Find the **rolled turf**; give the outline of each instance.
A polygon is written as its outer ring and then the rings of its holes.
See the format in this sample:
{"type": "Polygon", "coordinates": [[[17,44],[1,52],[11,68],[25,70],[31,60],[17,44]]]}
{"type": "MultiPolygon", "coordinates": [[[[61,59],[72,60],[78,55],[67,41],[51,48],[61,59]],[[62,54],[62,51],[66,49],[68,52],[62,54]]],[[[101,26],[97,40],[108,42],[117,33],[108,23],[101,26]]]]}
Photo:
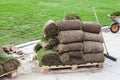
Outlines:
{"type": "Polygon", "coordinates": [[[85,63],[93,63],[104,62],[105,58],[104,59],[104,54],[102,53],[92,53],[88,54],[84,54],[84,57],[85,63]]]}
{"type": "Polygon", "coordinates": [[[85,41],[83,42],[84,48],[83,52],[86,53],[103,53],[104,49],[103,44],[99,42],[89,41],[85,41]]]}
{"type": "Polygon", "coordinates": [[[51,20],[47,21],[44,25],[44,33],[46,38],[49,38],[50,36],[50,38],[57,35],[59,31],[59,29],[56,24],[53,20],[51,20]]]}
{"type": "Polygon", "coordinates": [[[75,43],[63,44],[59,44],[57,47],[57,51],[60,53],[62,53],[70,51],[79,51],[83,50],[83,43],[79,42],[80,43],[75,43]]]}
{"type": "Polygon", "coordinates": [[[58,65],[62,64],[60,59],[60,55],[58,54],[59,53],[52,50],[48,50],[43,48],[37,53],[37,58],[39,62],[40,65],[52,66],[53,65],[58,65]]]}
{"type": "Polygon", "coordinates": [[[90,33],[88,32],[84,32],[84,41],[94,41],[103,43],[103,38],[101,34],[90,33]]]}
{"type": "Polygon", "coordinates": [[[71,30],[80,30],[82,26],[81,27],[81,22],[78,20],[62,20],[57,23],[57,24],[60,31],[71,30]]]}
{"type": "Polygon", "coordinates": [[[77,58],[82,58],[83,56],[83,51],[69,51],[71,52],[66,52],[66,55],[67,53],[70,57],[77,58]]]}
{"type": "Polygon", "coordinates": [[[0,62],[3,66],[3,70],[4,72],[8,72],[14,70],[15,70],[20,66],[20,62],[15,58],[7,55],[8,54],[2,53],[0,53],[0,62]]]}
{"type": "Polygon", "coordinates": [[[75,58],[71,57],[68,59],[70,60],[63,64],[66,65],[74,65],[86,63],[84,62],[84,58],[75,58]]]}
{"type": "Polygon", "coordinates": [[[86,32],[95,33],[99,34],[101,31],[101,25],[95,22],[82,22],[82,30],[86,32]]]}
{"type": "Polygon", "coordinates": [[[82,42],[84,37],[83,31],[79,30],[71,30],[67,31],[60,31],[57,38],[58,38],[59,42],[62,43],[71,43],[78,42],[82,42]]]}

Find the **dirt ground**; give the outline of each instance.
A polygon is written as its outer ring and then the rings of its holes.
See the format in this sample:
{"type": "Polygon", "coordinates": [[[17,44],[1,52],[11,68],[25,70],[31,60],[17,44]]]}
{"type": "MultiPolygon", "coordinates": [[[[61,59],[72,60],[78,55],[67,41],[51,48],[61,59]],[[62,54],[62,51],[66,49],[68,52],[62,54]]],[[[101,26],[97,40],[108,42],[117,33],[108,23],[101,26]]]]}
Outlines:
{"type": "MultiPolygon", "coordinates": [[[[120,48],[120,30],[118,33],[114,34],[110,32],[108,28],[103,28],[103,33],[108,50],[111,55],[117,58],[117,62],[114,62],[106,58],[105,61],[103,69],[93,68],[94,67],[84,68],[79,68],[75,71],[69,70],[71,69],[55,70],[50,70],[50,72],[46,73],[48,74],[42,73],[42,69],[37,65],[37,61],[32,61],[34,51],[33,50],[33,46],[34,48],[35,44],[30,45],[32,46],[28,46],[20,49],[25,53],[23,57],[20,58],[21,64],[21,65],[18,70],[18,76],[12,79],[6,78],[7,77],[0,78],[0,80],[120,80],[120,70],[119,72],[120,64],[120,50],[119,52],[120,48]]],[[[17,46],[19,46],[18,44],[17,46]]]]}

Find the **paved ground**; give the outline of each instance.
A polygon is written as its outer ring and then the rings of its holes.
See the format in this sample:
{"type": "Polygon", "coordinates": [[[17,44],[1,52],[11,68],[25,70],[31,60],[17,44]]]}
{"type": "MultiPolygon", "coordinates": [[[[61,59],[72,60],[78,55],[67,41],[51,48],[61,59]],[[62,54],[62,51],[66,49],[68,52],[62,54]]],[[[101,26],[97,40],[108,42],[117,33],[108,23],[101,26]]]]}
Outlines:
{"type": "MultiPolygon", "coordinates": [[[[22,50],[26,53],[24,57],[26,58],[20,62],[22,63],[22,64],[18,70],[18,77],[11,79],[4,77],[0,79],[1,80],[120,80],[120,50],[119,52],[120,48],[120,32],[119,32],[115,34],[114,34],[110,32],[109,33],[109,29],[105,28],[103,30],[103,33],[105,40],[107,46],[110,54],[118,59],[117,62],[114,62],[106,58],[105,61],[103,69],[94,68],[90,67],[92,68],[80,68],[75,71],[71,71],[70,69],[58,70],[51,71],[47,74],[41,73],[41,69],[38,65],[37,66],[35,61],[32,61],[33,54],[34,52],[33,53],[33,48],[35,44],[33,44],[30,46],[23,48],[20,49],[22,50]]],[[[38,42],[37,40],[36,42],[38,42]]]]}

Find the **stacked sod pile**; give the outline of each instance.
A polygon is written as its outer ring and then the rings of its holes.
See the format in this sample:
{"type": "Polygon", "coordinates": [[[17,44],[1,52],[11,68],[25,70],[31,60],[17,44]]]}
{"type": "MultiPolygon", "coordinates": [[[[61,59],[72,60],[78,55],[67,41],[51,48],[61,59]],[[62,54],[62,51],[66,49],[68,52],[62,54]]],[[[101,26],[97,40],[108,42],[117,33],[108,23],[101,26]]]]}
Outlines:
{"type": "Polygon", "coordinates": [[[104,61],[104,57],[103,53],[104,49],[103,44],[103,37],[100,32],[101,32],[101,27],[98,23],[84,22],[83,25],[82,29],[84,32],[84,39],[83,43],[84,49],[83,51],[84,55],[84,59],[85,63],[102,62],[104,61]]]}
{"type": "Polygon", "coordinates": [[[0,75],[1,75],[10,71],[15,70],[20,66],[20,64],[18,60],[13,57],[12,57],[8,55],[4,52],[1,50],[0,51],[0,75]]]}
{"type": "Polygon", "coordinates": [[[100,25],[94,22],[80,22],[82,21],[75,19],[77,20],[62,20],[56,23],[52,20],[49,20],[49,21],[45,23],[44,28],[44,36],[45,37],[41,38],[40,44],[39,42],[35,47],[34,50],[37,54],[37,58],[39,62],[40,65],[45,65],[49,66],[56,65],[65,65],[80,64],[87,63],[100,62],[104,62],[104,60],[103,51],[104,51],[102,43],[103,43],[103,37],[100,35],[101,27],[100,25]]]}

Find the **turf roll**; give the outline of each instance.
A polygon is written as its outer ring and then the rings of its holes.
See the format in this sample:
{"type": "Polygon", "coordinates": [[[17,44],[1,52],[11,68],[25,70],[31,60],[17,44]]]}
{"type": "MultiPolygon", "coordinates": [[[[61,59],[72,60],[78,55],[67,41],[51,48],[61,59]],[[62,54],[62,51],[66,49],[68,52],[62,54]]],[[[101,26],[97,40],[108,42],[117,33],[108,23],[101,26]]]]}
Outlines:
{"type": "Polygon", "coordinates": [[[56,24],[53,20],[51,20],[47,21],[44,25],[44,35],[46,38],[50,38],[57,35],[59,31],[59,29],[56,24]]]}
{"type": "Polygon", "coordinates": [[[92,41],[99,42],[103,43],[103,38],[101,34],[90,33],[88,32],[84,32],[84,41],[92,41]]]}
{"type": "Polygon", "coordinates": [[[80,30],[81,28],[80,29],[81,25],[81,22],[78,20],[62,20],[57,23],[57,24],[60,31],[71,30],[80,30]]]}
{"type": "Polygon", "coordinates": [[[0,53],[0,62],[3,66],[3,70],[4,72],[8,72],[14,70],[15,70],[20,66],[20,62],[15,58],[7,55],[8,54],[2,53],[0,53]]]}
{"type": "Polygon", "coordinates": [[[61,64],[60,55],[58,54],[59,53],[52,50],[48,50],[43,48],[37,53],[37,58],[39,62],[40,65],[52,66],[53,65],[60,65],[61,64]]]}
{"type": "Polygon", "coordinates": [[[71,30],[67,31],[60,31],[57,38],[58,38],[59,42],[62,43],[69,43],[78,42],[82,42],[83,41],[83,37],[84,37],[83,31],[79,30],[71,30]]]}
{"type": "Polygon", "coordinates": [[[71,57],[78,58],[82,58],[83,56],[83,51],[69,51],[71,52],[66,52],[66,54],[67,54],[71,57]]]}
{"type": "Polygon", "coordinates": [[[104,49],[103,44],[99,42],[87,41],[85,41],[83,42],[84,48],[83,52],[86,53],[103,53],[104,49]]]}
{"type": "Polygon", "coordinates": [[[65,44],[59,44],[57,47],[57,51],[60,53],[62,53],[70,51],[79,51],[83,50],[83,43],[81,42],[77,43],[73,43],[65,44]]]}
{"type": "Polygon", "coordinates": [[[68,59],[70,60],[63,64],[66,65],[76,65],[85,63],[84,60],[84,58],[75,58],[71,57],[68,59]]]}
{"type": "Polygon", "coordinates": [[[10,72],[8,71],[16,70],[20,65],[16,59],[11,59],[7,60],[3,65],[3,68],[5,72],[10,72]]]}
{"type": "Polygon", "coordinates": [[[85,63],[93,63],[104,62],[105,58],[104,59],[104,54],[102,53],[92,53],[88,54],[84,54],[84,57],[85,63]]]}
{"type": "Polygon", "coordinates": [[[101,30],[101,25],[95,22],[82,22],[82,30],[86,32],[95,33],[99,34],[101,30]]]}

